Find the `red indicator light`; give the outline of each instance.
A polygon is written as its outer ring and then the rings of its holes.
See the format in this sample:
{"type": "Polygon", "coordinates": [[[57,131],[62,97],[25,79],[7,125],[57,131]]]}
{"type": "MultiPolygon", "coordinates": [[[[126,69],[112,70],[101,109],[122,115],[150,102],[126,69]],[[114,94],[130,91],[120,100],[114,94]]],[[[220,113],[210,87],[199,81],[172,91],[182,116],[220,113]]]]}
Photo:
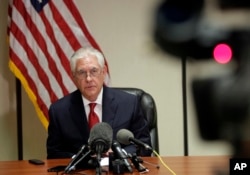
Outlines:
{"type": "Polygon", "coordinates": [[[230,46],[226,44],[222,43],[217,45],[216,46],[213,51],[213,54],[215,61],[221,64],[225,64],[231,61],[232,57],[232,50],[230,46]]]}

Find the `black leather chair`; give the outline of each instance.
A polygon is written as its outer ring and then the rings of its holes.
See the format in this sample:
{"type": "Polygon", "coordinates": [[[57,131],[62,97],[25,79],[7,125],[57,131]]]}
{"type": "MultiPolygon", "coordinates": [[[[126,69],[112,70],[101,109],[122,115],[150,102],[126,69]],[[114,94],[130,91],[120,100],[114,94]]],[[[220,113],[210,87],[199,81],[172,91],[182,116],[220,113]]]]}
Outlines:
{"type": "Polygon", "coordinates": [[[150,134],[151,136],[152,147],[158,154],[159,152],[159,147],[158,136],[157,117],[157,111],[155,102],[152,96],[144,91],[144,90],[137,88],[131,88],[129,87],[125,88],[117,87],[115,88],[138,96],[141,102],[141,103],[144,115],[145,115],[147,120],[149,123],[150,134]]]}

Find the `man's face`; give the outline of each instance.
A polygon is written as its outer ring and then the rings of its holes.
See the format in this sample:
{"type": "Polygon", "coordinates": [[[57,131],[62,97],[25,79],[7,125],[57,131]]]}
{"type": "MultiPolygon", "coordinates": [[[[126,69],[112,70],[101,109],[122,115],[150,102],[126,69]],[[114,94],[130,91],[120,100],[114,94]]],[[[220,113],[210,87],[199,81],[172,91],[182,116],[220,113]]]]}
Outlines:
{"type": "Polygon", "coordinates": [[[103,85],[107,70],[105,66],[102,69],[98,62],[96,57],[91,55],[90,56],[84,59],[79,59],[76,63],[75,73],[73,75],[73,80],[78,89],[80,90],[84,97],[91,101],[95,101],[103,85]]]}

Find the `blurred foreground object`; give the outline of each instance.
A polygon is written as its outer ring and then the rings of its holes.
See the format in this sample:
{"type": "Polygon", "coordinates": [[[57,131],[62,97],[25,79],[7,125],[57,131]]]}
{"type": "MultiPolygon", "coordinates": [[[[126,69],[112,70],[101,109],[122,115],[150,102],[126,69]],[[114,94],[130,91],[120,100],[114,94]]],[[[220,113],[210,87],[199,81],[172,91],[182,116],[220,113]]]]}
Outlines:
{"type": "MultiPolygon", "coordinates": [[[[193,80],[192,87],[197,116],[201,137],[207,140],[215,140],[220,139],[225,140],[232,144],[234,148],[234,157],[250,157],[250,149],[249,145],[250,135],[250,117],[249,115],[250,107],[250,28],[246,25],[243,27],[226,27],[207,19],[204,12],[205,6],[212,1],[196,0],[165,0],[160,5],[156,12],[155,26],[154,31],[154,38],[159,47],[166,52],[183,59],[191,58],[197,60],[212,59],[217,47],[222,45],[227,47],[227,53],[224,49],[220,54],[228,54],[227,58],[232,57],[236,62],[236,67],[230,74],[219,77],[213,77],[206,79],[199,79],[193,80]]],[[[225,10],[244,9],[250,10],[250,2],[241,0],[217,0],[218,7],[221,11],[225,10]]]]}
{"type": "MultiPolygon", "coordinates": [[[[165,51],[176,56],[181,57],[189,57],[197,59],[209,59],[213,57],[213,52],[217,45],[224,43],[231,47],[235,58],[238,58],[240,53],[243,51],[241,49],[244,44],[242,41],[244,38],[245,33],[250,33],[249,28],[229,28],[214,22],[214,24],[212,20],[208,20],[204,12],[205,0],[191,0],[187,1],[183,0],[165,0],[159,7],[157,11],[156,16],[154,35],[155,42],[165,51]]],[[[233,3],[229,3],[228,6],[224,5],[220,8],[226,7],[229,8],[233,3]]],[[[224,4],[226,4],[226,1],[220,1],[224,4]]]]}

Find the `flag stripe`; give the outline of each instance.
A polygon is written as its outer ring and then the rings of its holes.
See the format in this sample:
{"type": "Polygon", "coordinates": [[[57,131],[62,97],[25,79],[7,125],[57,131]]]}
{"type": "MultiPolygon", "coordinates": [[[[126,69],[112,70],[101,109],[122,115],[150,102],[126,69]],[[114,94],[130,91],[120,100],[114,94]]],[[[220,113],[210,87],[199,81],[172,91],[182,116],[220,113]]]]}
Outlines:
{"type": "MultiPolygon", "coordinates": [[[[29,82],[29,89],[33,89],[32,90],[36,97],[35,97],[36,99],[36,103],[37,101],[38,106],[40,106],[43,112],[43,113],[47,114],[48,112],[48,108],[41,98],[40,97],[37,92],[38,92],[37,87],[35,84],[35,83],[32,78],[31,78],[27,72],[28,72],[27,67],[28,66],[25,66],[19,57],[11,50],[10,49],[10,54],[12,62],[13,62],[14,59],[14,61],[16,66],[18,67],[19,71],[24,73],[25,75],[26,73],[26,77],[25,77],[27,82],[29,82]]],[[[29,68],[31,68],[30,66],[29,68]]]]}
{"type": "Polygon", "coordinates": [[[59,22],[57,24],[60,29],[65,36],[65,38],[68,38],[68,41],[73,48],[73,49],[77,49],[81,47],[80,43],[77,40],[77,39],[73,33],[70,29],[70,28],[67,23],[58,11],[56,7],[55,7],[53,3],[50,3],[51,11],[55,20],[55,21],[59,22]]]}
{"type": "Polygon", "coordinates": [[[49,112],[44,111],[44,112],[40,110],[44,108],[42,107],[40,108],[39,104],[40,104],[36,97],[37,97],[33,92],[29,86],[28,82],[27,81],[24,77],[22,73],[21,72],[14,62],[13,62],[11,58],[9,62],[9,67],[10,69],[15,75],[22,83],[23,86],[29,97],[33,103],[36,111],[37,111],[38,116],[44,126],[47,126],[48,122],[48,118],[43,114],[47,114],[49,112]]]}
{"type": "MultiPolygon", "coordinates": [[[[66,1],[64,0],[65,8],[64,10],[70,12],[68,13],[62,13],[63,18],[65,19],[69,19],[71,20],[73,25],[69,26],[72,31],[73,34],[77,34],[77,36],[76,38],[82,46],[92,46],[99,50],[100,50],[99,46],[97,47],[94,46],[97,45],[95,41],[92,37],[88,31],[85,27],[85,24],[83,23],[83,19],[80,14],[74,3],[70,3],[70,2],[66,0],[66,1]],[[73,26],[78,26],[78,28],[76,28],[73,26]]],[[[57,4],[58,2],[59,1],[54,2],[57,4]]],[[[73,49],[78,49],[76,48],[75,48],[73,49]]]]}
{"type": "MultiPolygon", "coordinates": [[[[50,102],[50,98],[49,94],[44,93],[48,91],[45,90],[45,88],[40,82],[40,87],[35,85],[39,83],[39,81],[36,80],[38,79],[34,79],[34,75],[38,74],[37,73],[31,62],[30,63],[29,59],[24,60],[20,59],[21,57],[24,58],[26,57],[26,53],[22,46],[18,44],[20,44],[15,38],[10,35],[11,41],[15,43],[15,45],[18,45],[20,50],[19,51],[18,53],[19,57],[17,55],[11,48],[10,57],[13,61],[15,61],[16,66],[26,75],[26,78],[29,83],[30,88],[33,89],[33,93],[38,97],[38,103],[45,111],[46,113],[48,106],[44,105],[46,104],[40,99],[42,97],[47,103],[50,102]],[[42,96],[41,97],[38,93],[38,91],[44,92],[42,96]],[[37,90],[37,86],[39,89],[40,90],[37,90]],[[24,65],[25,63],[25,67],[24,65]],[[28,67],[28,71],[27,69],[28,67]],[[31,72],[33,73],[30,73],[31,72]],[[47,107],[44,107],[45,106],[47,107]]],[[[14,30],[15,28],[13,23],[11,28],[11,32],[13,28],[14,30]]]]}
{"type": "MultiPolygon", "coordinates": [[[[101,50],[88,30],[75,4],[74,0],[45,0],[41,1],[37,0],[9,0],[8,27],[7,33],[9,37],[10,49],[10,58],[9,67],[18,79],[19,78],[34,105],[38,115],[45,128],[47,128],[49,119],[48,114],[48,110],[51,103],[66,95],[76,89],[75,85],[72,79],[69,61],[70,58],[75,51],[81,47],[92,46],[101,51],[101,50]]],[[[106,59],[105,58],[105,63],[108,68],[106,59]]],[[[109,76],[106,80],[109,80],[109,76]]]]}
{"type": "MultiPolygon", "coordinates": [[[[51,8],[49,9],[45,10],[41,13],[44,15],[43,19],[45,24],[49,30],[48,35],[51,36],[52,43],[54,43],[56,53],[59,58],[60,64],[61,64],[68,75],[69,77],[71,74],[70,67],[68,63],[68,59],[62,48],[65,47],[65,44],[67,44],[67,48],[72,48],[71,47],[72,43],[68,45],[68,41],[71,40],[66,38],[73,38],[70,36],[65,36],[64,37],[65,33],[69,33],[72,31],[70,30],[66,30],[65,32],[61,29],[63,28],[58,25],[63,24],[65,28],[67,27],[67,23],[63,20],[60,14],[56,8],[54,7],[53,2],[51,2],[49,7],[51,8]],[[53,28],[60,28],[61,30],[58,37],[54,34],[54,32],[53,28]],[[45,20],[45,16],[47,13],[47,15],[51,13],[52,18],[51,19],[50,17],[51,21],[50,23],[48,20],[45,20]],[[63,44],[63,45],[60,45],[60,43],[63,44]],[[59,23],[56,21],[60,21],[59,23]],[[54,23],[54,26],[51,26],[53,25],[54,23]],[[57,26],[55,26],[56,25],[57,23],[57,26]]],[[[70,52],[73,53],[74,49],[70,49],[70,52]]],[[[79,42],[77,46],[79,49],[80,45],[79,42]]],[[[49,17],[50,16],[46,16],[46,19],[49,19],[49,17]]],[[[68,52],[69,49],[67,49],[68,52]]],[[[69,87],[68,90],[70,90],[69,87]]],[[[71,80],[66,80],[69,81],[71,80]]]]}
{"type": "Polygon", "coordinates": [[[11,60],[15,62],[15,64],[19,69],[19,70],[25,74],[27,74],[26,78],[29,83],[30,88],[34,90],[33,91],[36,95],[37,93],[37,89],[35,84],[31,77],[29,76],[27,68],[21,60],[15,53],[13,50],[10,50],[10,56],[11,60]]]}
{"type": "MultiPolygon", "coordinates": [[[[59,72],[60,72],[57,67],[55,62],[51,55],[49,54],[46,40],[44,36],[47,36],[44,34],[40,33],[40,30],[36,27],[39,26],[39,27],[42,25],[34,25],[36,24],[32,22],[35,20],[38,20],[38,18],[34,19],[32,19],[32,14],[31,16],[30,14],[31,18],[26,19],[27,21],[27,27],[32,29],[34,30],[31,30],[33,37],[36,41],[40,48],[42,53],[43,53],[45,58],[42,60],[47,60],[48,67],[51,72],[51,76],[55,76],[53,81],[51,82],[57,81],[58,85],[59,86],[62,88],[62,93],[56,95],[58,96],[52,96],[52,101],[54,101],[63,94],[64,95],[68,93],[68,91],[64,85],[61,74],[56,73],[59,72]]],[[[51,35],[52,31],[53,31],[50,26],[50,24],[44,16],[42,11],[41,14],[40,12],[42,22],[39,23],[41,24],[45,24],[47,33],[52,39],[53,37],[53,35],[51,35]]],[[[54,41],[54,46],[56,41],[57,40],[55,40],[51,42],[53,43],[54,41]]],[[[25,16],[26,16],[26,14],[22,14],[25,16]]],[[[51,91],[51,89],[47,89],[50,91],[51,91]]],[[[60,89],[59,87],[57,88],[60,89]]]]}
{"type": "MultiPolygon", "coordinates": [[[[22,23],[22,20],[16,21],[13,20],[12,27],[16,34],[17,39],[26,52],[27,54],[27,58],[33,65],[36,69],[38,74],[39,81],[40,79],[42,84],[43,83],[47,90],[48,91],[51,93],[51,100],[53,100],[57,99],[57,97],[51,87],[49,79],[46,73],[45,72],[44,68],[41,67],[42,65],[45,66],[45,62],[39,63],[39,61],[46,61],[44,60],[38,59],[33,50],[30,46],[35,45],[37,44],[33,41],[35,40],[31,40],[32,37],[27,38],[22,31],[27,31],[26,34],[27,36],[27,33],[31,33],[29,31],[30,31],[37,34],[37,35],[39,39],[39,32],[34,25],[32,28],[31,26],[27,28],[26,29],[25,24],[22,23]],[[14,22],[18,23],[18,25],[17,26],[14,22]],[[20,30],[18,29],[23,28],[20,30]]],[[[29,17],[25,12],[24,14],[26,17],[26,24],[32,23],[32,22],[29,17]]],[[[24,9],[20,9],[18,10],[22,10],[24,9]]],[[[36,47],[39,48],[40,50],[40,47],[36,47]]],[[[31,34],[30,34],[31,36],[33,35],[31,34]]]]}
{"type": "MultiPolygon", "coordinates": [[[[31,27],[36,29],[37,30],[33,32],[33,35],[39,45],[40,49],[42,49],[42,50],[39,55],[40,58],[42,54],[43,55],[44,55],[43,59],[40,60],[48,61],[49,62],[45,65],[52,66],[53,64],[53,67],[48,67],[48,69],[53,73],[49,74],[49,76],[52,80],[49,82],[56,85],[52,85],[52,88],[55,87],[54,90],[57,94],[57,96],[52,96],[52,102],[56,100],[60,97],[66,94],[71,90],[74,85],[72,81],[69,76],[70,75],[65,75],[65,69],[61,68],[62,69],[58,70],[54,62],[54,60],[58,63],[61,58],[59,59],[53,58],[53,60],[48,52],[49,50],[53,50],[50,52],[52,53],[56,50],[54,46],[56,45],[56,40],[52,40],[51,42],[51,35],[48,31],[50,27],[50,23],[45,23],[43,22],[48,20],[43,16],[45,15],[41,15],[42,17],[43,18],[38,18],[41,16],[37,16],[34,19],[30,19],[30,21],[35,21],[40,30],[40,28],[44,28],[45,29],[40,31],[47,31],[47,33],[45,32],[40,34],[40,33],[35,24],[32,24],[26,28],[29,28],[31,27]],[[66,78],[65,82],[68,82],[68,84],[64,83],[62,83],[62,79],[61,74],[66,78]],[[59,85],[56,84],[57,79],[59,81],[59,85]],[[69,84],[70,86],[66,88],[64,87],[68,85],[69,84]],[[62,89],[63,92],[61,92],[61,87],[62,89]],[[46,36],[50,36],[50,37],[46,37],[46,36]]],[[[29,6],[26,2],[26,8],[30,7],[29,6]]],[[[68,60],[63,60],[63,62],[68,62],[68,60]]],[[[61,64],[56,64],[60,67],[61,64]]],[[[34,16],[30,15],[31,17],[32,18],[34,16]]],[[[40,14],[43,14],[43,10],[42,12],[40,14]]],[[[52,91],[48,89],[49,92],[52,91]]]]}
{"type": "MultiPolygon", "coordinates": [[[[42,36],[39,41],[38,40],[40,46],[42,50],[45,55],[45,56],[48,60],[50,69],[54,76],[56,76],[55,78],[58,82],[62,89],[63,93],[63,95],[68,94],[68,91],[64,85],[61,74],[57,74],[57,72],[60,72],[57,68],[56,64],[54,60],[48,51],[46,47],[46,41],[45,41],[42,36]]],[[[46,17],[45,17],[43,12],[40,13],[41,17],[41,18],[46,26],[46,31],[47,33],[50,37],[51,41],[54,45],[56,51],[58,51],[58,50],[62,53],[63,53],[62,50],[59,45],[57,41],[54,37],[54,35],[52,27],[51,27],[49,22],[48,22],[46,17]]],[[[60,58],[64,61],[62,62],[66,62],[66,57],[61,54],[62,57],[60,58]]],[[[70,72],[68,71],[65,72],[70,76],[70,72]]],[[[67,70],[67,67],[64,69],[67,70]]]]}
{"type": "MultiPolygon", "coordinates": [[[[64,57],[66,51],[67,52],[73,53],[73,50],[67,51],[69,50],[65,48],[69,48],[70,46],[67,41],[67,39],[61,40],[56,36],[61,36],[61,32],[57,32],[55,36],[52,32],[48,32],[48,30],[51,31],[56,31],[56,27],[52,27],[55,23],[57,22],[53,20],[52,16],[48,7],[44,7],[44,11],[41,11],[40,14],[45,14],[38,16],[32,21],[36,21],[37,26],[39,26],[39,28],[43,37],[46,42],[48,51],[52,56],[58,67],[60,74],[58,75],[62,74],[62,76],[63,82],[66,87],[67,91],[71,91],[75,86],[71,79],[70,75],[70,68],[68,62],[69,62],[68,58],[64,57]],[[43,19],[38,18],[42,16],[43,19]],[[64,47],[64,50],[59,48],[63,48],[64,47]],[[51,30],[47,29],[51,28],[51,30]],[[43,29],[45,30],[40,30],[43,29]],[[58,45],[61,44],[60,46],[58,45]],[[66,50],[65,52],[63,51],[66,50]]],[[[65,95],[65,91],[64,89],[64,94],[60,94],[59,96],[65,95]]],[[[45,59],[47,58],[42,58],[45,59]]]]}

